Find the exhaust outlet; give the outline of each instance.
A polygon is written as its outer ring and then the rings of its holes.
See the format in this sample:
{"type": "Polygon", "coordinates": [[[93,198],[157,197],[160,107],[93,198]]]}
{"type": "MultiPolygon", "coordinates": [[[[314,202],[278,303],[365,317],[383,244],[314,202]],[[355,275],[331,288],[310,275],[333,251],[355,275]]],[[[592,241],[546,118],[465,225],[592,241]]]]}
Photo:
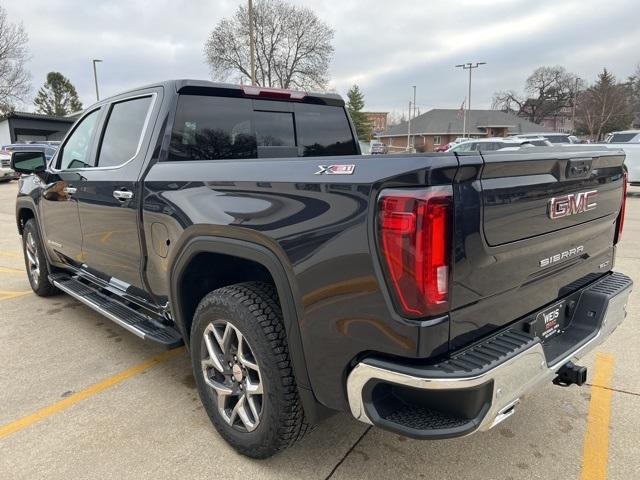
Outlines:
{"type": "Polygon", "coordinates": [[[570,361],[560,367],[557,373],[557,377],[552,381],[556,385],[567,387],[573,384],[580,386],[587,382],[587,367],[576,365],[570,361]]]}

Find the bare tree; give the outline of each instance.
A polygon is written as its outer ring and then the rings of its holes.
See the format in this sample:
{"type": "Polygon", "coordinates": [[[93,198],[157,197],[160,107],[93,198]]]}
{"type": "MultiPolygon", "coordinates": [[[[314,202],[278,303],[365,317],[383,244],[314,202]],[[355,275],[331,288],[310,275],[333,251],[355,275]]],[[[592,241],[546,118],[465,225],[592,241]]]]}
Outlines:
{"type": "Polygon", "coordinates": [[[616,81],[615,77],[605,69],[599,74],[597,82],[579,95],[576,110],[576,117],[578,130],[588,134],[593,140],[600,141],[607,132],[628,128],[633,118],[628,87],[616,81]]]}
{"type": "Polygon", "coordinates": [[[497,110],[501,110],[503,111],[517,114],[521,112],[523,106],[526,99],[514,90],[509,90],[507,91],[499,91],[494,93],[492,103],[492,109],[497,110]]]}
{"type": "Polygon", "coordinates": [[[496,92],[493,98],[493,108],[516,113],[535,123],[540,123],[544,118],[558,114],[564,109],[572,106],[576,92],[576,81],[579,90],[581,86],[581,80],[574,74],[568,72],[561,66],[544,66],[536,69],[526,80],[523,95],[512,90],[508,91],[496,92]]]}
{"type": "MultiPolygon", "coordinates": [[[[293,6],[279,0],[258,0],[254,6],[254,24],[256,55],[256,81],[258,85],[272,87],[310,89],[324,89],[328,82],[328,69],[333,53],[332,42],[334,31],[308,8],[293,6]]],[[[233,17],[222,19],[211,33],[205,45],[205,56],[215,78],[221,80],[232,79],[239,82],[250,78],[249,35],[249,23],[247,7],[241,4],[236,11],[233,17]]]]}
{"type": "Polygon", "coordinates": [[[30,56],[27,45],[28,37],[24,29],[23,25],[12,23],[8,20],[6,10],[0,5],[0,112],[5,113],[14,109],[17,104],[24,101],[30,90],[30,74],[26,69],[25,65],[30,56]]]}
{"type": "Polygon", "coordinates": [[[636,67],[635,72],[628,79],[628,84],[630,93],[631,101],[631,106],[632,110],[636,117],[640,117],[640,63],[636,67]]]}
{"type": "Polygon", "coordinates": [[[398,125],[406,121],[406,118],[404,117],[404,113],[399,112],[395,110],[390,112],[389,113],[387,117],[387,127],[398,125]]]}

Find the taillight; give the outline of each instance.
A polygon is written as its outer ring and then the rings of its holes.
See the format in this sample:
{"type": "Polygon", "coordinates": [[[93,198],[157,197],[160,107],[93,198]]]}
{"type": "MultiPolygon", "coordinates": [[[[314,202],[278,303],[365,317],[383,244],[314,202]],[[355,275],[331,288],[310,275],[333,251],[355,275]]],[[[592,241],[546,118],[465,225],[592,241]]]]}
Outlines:
{"type": "Polygon", "coordinates": [[[452,191],[451,187],[434,187],[429,189],[417,190],[388,189],[382,192],[379,199],[377,228],[379,237],[379,247],[385,271],[397,306],[403,316],[415,318],[437,315],[446,312],[449,306],[449,267],[450,263],[452,191]]]}
{"type": "Polygon", "coordinates": [[[620,212],[617,221],[617,228],[615,240],[614,244],[616,244],[620,241],[623,229],[626,205],[628,181],[628,173],[625,171],[623,175],[623,193],[620,212]]]}

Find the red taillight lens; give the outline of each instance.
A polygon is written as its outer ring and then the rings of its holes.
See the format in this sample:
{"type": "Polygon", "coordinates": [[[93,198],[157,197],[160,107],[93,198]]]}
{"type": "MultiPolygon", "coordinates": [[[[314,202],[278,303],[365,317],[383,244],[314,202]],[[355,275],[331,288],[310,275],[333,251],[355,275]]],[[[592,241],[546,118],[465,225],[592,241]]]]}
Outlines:
{"type": "Polygon", "coordinates": [[[380,196],[378,220],[379,246],[386,274],[391,284],[392,293],[401,312],[405,316],[415,318],[442,314],[448,310],[449,265],[451,241],[451,221],[452,191],[450,187],[436,187],[424,190],[384,190],[380,196]]]}
{"type": "Polygon", "coordinates": [[[616,244],[620,241],[623,229],[625,215],[627,194],[628,180],[628,176],[627,172],[624,172],[623,179],[623,193],[620,212],[617,221],[617,228],[615,240],[614,244],[616,244]]]}

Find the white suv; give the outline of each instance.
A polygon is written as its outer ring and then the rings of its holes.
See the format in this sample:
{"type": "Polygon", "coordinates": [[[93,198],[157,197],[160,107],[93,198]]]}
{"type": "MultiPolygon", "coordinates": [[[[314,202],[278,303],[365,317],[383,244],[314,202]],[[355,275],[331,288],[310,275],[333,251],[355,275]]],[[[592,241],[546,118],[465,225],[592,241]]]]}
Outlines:
{"type": "Polygon", "coordinates": [[[460,153],[464,152],[483,151],[494,151],[517,150],[524,147],[532,147],[534,146],[529,140],[521,139],[495,137],[495,138],[474,139],[462,142],[455,145],[447,150],[449,152],[456,152],[460,153]]]}

